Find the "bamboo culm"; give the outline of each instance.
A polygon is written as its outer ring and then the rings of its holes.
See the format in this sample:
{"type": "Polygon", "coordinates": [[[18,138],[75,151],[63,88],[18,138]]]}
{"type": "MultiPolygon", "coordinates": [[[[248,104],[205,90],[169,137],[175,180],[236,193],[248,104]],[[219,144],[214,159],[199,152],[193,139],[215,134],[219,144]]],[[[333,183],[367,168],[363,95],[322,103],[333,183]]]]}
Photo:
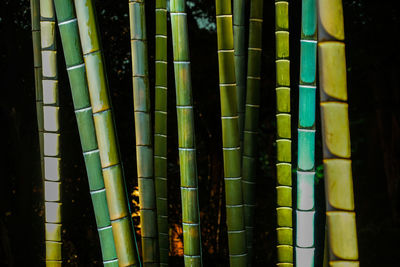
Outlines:
{"type": "Polygon", "coordinates": [[[324,174],[325,182],[327,238],[329,254],[329,266],[359,266],[355,208],[354,203],[351,161],[350,131],[349,129],[347,84],[344,33],[343,9],[341,0],[318,0],[318,54],[320,97],[320,105],[322,128],[324,174]]]}

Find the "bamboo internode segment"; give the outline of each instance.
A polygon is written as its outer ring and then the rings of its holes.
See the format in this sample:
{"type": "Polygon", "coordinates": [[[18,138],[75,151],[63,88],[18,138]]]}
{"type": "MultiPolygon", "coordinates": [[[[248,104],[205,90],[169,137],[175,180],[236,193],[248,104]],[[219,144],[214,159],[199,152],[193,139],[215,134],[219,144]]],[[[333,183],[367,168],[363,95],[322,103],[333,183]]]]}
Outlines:
{"type": "Polygon", "coordinates": [[[157,210],[158,236],[159,240],[160,266],[168,266],[169,248],[168,206],[167,183],[167,0],[156,0],[155,13],[156,18],[155,47],[155,112],[154,116],[155,120],[154,131],[154,166],[155,186],[157,210]]]}
{"type": "Polygon", "coordinates": [[[275,21],[276,53],[276,100],[277,136],[277,162],[276,166],[277,172],[277,252],[278,259],[277,260],[278,266],[293,266],[293,231],[292,208],[292,182],[291,171],[292,167],[291,162],[291,125],[290,102],[290,72],[289,49],[289,2],[279,0],[275,2],[275,21]]]}
{"type": "Polygon", "coordinates": [[[343,9],[341,0],[318,0],[318,44],[320,89],[320,100],[322,129],[326,203],[326,213],[328,232],[329,266],[359,266],[358,257],[358,250],[354,204],[351,162],[351,155],[347,95],[346,68],[344,34],[343,9]]]}
{"type": "Polygon", "coordinates": [[[257,151],[257,141],[259,117],[260,100],[261,64],[262,42],[263,6],[263,0],[253,0],[250,5],[249,36],[247,72],[246,97],[243,152],[242,163],[243,180],[242,182],[243,190],[243,195],[245,218],[246,235],[248,254],[249,252],[248,261],[252,263],[253,257],[253,239],[254,227],[255,205],[256,203],[255,198],[257,151]]]}
{"type": "Polygon", "coordinates": [[[122,167],[119,157],[114,121],[111,106],[104,62],[95,14],[95,9],[92,0],[74,0],[82,49],[83,53],[88,84],[89,94],[94,120],[94,124],[99,151],[108,207],[118,260],[119,266],[140,266],[131,218],[122,167]]]}
{"type": "Polygon", "coordinates": [[[182,211],[184,258],[185,266],[202,266],[202,254],[201,237],[200,218],[198,196],[198,182],[196,154],[194,117],[191,81],[190,58],[188,38],[188,32],[186,8],[186,1],[182,0],[171,0],[170,5],[170,10],[172,33],[176,98],[177,117],[178,127],[178,136],[180,167],[181,185],[182,211]]]}
{"type": "Polygon", "coordinates": [[[70,85],[78,128],[80,136],[82,150],[87,172],[90,192],[92,200],[96,221],[102,252],[104,266],[118,266],[118,261],[116,252],[106,197],[104,182],[101,167],[100,157],[97,142],[88,89],[84,62],[80,42],[78,27],[73,0],[54,0],[58,23],[70,85]]]}
{"type": "Polygon", "coordinates": [[[315,204],[314,195],[315,163],[315,117],[316,95],[316,67],[317,45],[317,13],[316,0],[302,0],[302,18],[301,29],[300,52],[300,70],[299,93],[299,109],[298,132],[298,149],[297,172],[297,193],[296,226],[296,266],[307,267],[313,267],[315,263],[315,240],[314,236],[315,232],[315,204]]]}
{"type": "Polygon", "coordinates": [[[247,253],[246,234],[244,218],[244,212],[241,171],[241,159],[240,138],[238,112],[234,58],[234,47],[232,21],[231,0],[216,0],[216,16],[218,47],[219,72],[220,88],[221,113],[223,146],[226,208],[227,217],[228,239],[230,262],[230,266],[247,266],[247,253]]]}

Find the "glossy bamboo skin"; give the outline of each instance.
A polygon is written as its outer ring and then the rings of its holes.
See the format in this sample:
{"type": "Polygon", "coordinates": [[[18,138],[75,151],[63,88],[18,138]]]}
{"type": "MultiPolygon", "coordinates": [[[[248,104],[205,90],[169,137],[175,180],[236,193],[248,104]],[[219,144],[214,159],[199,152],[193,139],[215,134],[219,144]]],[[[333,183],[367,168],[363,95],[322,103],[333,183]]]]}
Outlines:
{"type": "Polygon", "coordinates": [[[104,61],[101,49],[101,42],[99,37],[94,5],[92,0],[74,0],[77,18],[82,50],[84,57],[85,66],[88,84],[89,94],[93,114],[96,137],[98,145],[107,201],[119,266],[140,266],[131,218],[122,167],[119,157],[119,151],[117,144],[114,122],[109,95],[104,61]]]}
{"type": "Polygon", "coordinates": [[[289,49],[289,20],[288,16],[289,10],[289,5],[288,1],[281,1],[275,1],[276,59],[276,98],[277,103],[276,107],[277,129],[277,162],[276,166],[277,172],[277,266],[293,266],[293,233],[292,210],[292,181],[291,172],[292,168],[291,161],[291,125],[290,102],[290,72],[289,49]]]}
{"type": "Polygon", "coordinates": [[[320,103],[323,141],[323,154],[326,202],[326,218],[328,230],[329,266],[335,267],[344,266],[359,266],[358,255],[358,247],[354,206],[353,188],[351,164],[351,153],[347,95],[346,66],[344,36],[343,9],[341,0],[318,0],[318,55],[320,90],[320,103]]]}
{"type": "Polygon", "coordinates": [[[317,30],[317,21],[316,0],[302,0],[302,18],[300,48],[300,70],[299,93],[299,109],[298,132],[298,149],[297,172],[297,194],[296,225],[296,266],[301,267],[314,267],[314,262],[315,246],[314,235],[315,229],[314,225],[315,217],[314,182],[315,178],[315,131],[316,76],[317,30]]]}
{"type": "Polygon", "coordinates": [[[156,45],[155,58],[155,106],[154,145],[154,168],[157,214],[158,231],[160,260],[160,266],[168,266],[169,248],[168,206],[167,197],[167,0],[156,0],[156,24],[155,41],[156,45]]]}
{"type": "Polygon", "coordinates": [[[90,192],[92,200],[96,221],[102,252],[104,266],[118,266],[118,262],[107,203],[103,177],[101,169],[100,157],[97,143],[90,101],[85,70],[78,29],[78,25],[74,9],[73,0],[54,0],[57,18],[65,59],[70,85],[81,143],[82,150],[87,172],[90,192]]]}
{"type": "Polygon", "coordinates": [[[190,58],[188,38],[188,32],[186,8],[186,1],[182,0],[170,0],[170,10],[172,33],[176,98],[179,152],[181,183],[182,215],[184,254],[184,260],[185,266],[202,266],[202,252],[201,239],[200,218],[198,196],[198,182],[196,154],[194,117],[191,82],[190,58]]]}
{"type": "Polygon", "coordinates": [[[156,202],[153,163],[152,127],[151,122],[150,92],[148,74],[147,44],[144,0],[131,0],[129,3],[130,25],[131,45],[132,72],[135,125],[137,170],[139,190],[141,230],[142,251],[143,263],[144,266],[159,266],[159,251],[156,202]]]}
{"type": "Polygon", "coordinates": [[[247,253],[246,234],[244,220],[244,212],[241,171],[241,158],[239,124],[238,118],[236,84],[234,58],[234,48],[232,22],[231,0],[216,0],[216,13],[218,48],[219,70],[220,90],[221,112],[223,146],[226,208],[227,217],[228,239],[230,262],[230,266],[247,266],[247,253]]]}

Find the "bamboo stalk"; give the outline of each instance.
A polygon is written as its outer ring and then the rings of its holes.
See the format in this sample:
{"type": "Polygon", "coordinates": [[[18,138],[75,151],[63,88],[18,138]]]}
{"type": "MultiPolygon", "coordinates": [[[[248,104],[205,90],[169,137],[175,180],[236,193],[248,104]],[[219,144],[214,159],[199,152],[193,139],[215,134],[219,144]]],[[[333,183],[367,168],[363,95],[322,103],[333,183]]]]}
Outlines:
{"type": "Polygon", "coordinates": [[[96,137],[98,145],[107,201],[119,266],[140,266],[131,217],[121,162],[120,161],[114,122],[109,94],[106,74],[100,39],[98,29],[93,1],[89,0],[74,0],[75,5],[80,37],[88,84],[89,94],[93,114],[96,137]]]}
{"type": "Polygon", "coordinates": [[[191,81],[190,58],[188,38],[188,32],[186,8],[186,1],[182,0],[171,0],[170,5],[170,10],[172,33],[176,98],[179,152],[181,183],[182,213],[183,236],[184,252],[184,260],[185,266],[202,266],[202,250],[201,241],[200,218],[198,196],[198,183],[196,159],[195,132],[191,81]]]}
{"type": "Polygon", "coordinates": [[[155,12],[156,20],[155,44],[156,48],[155,55],[155,106],[154,145],[154,165],[155,187],[157,210],[158,236],[159,241],[160,261],[160,266],[168,266],[169,248],[168,208],[167,183],[167,0],[156,0],[155,12]]]}
{"type": "Polygon", "coordinates": [[[254,232],[255,196],[257,151],[257,141],[259,117],[260,99],[261,64],[262,42],[263,5],[263,0],[253,0],[250,5],[249,34],[248,60],[247,69],[246,100],[245,113],[244,140],[242,162],[243,181],[242,182],[246,233],[248,255],[248,260],[251,264],[253,260],[253,236],[254,232]]]}
{"type": "Polygon", "coordinates": [[[247,255],[246,236],[244,218],[244,212],[241,171],[241,158],[239,126],[235,71],[234,58],[234,50],[231,3],[230,0],[216,0],[216,14],[218,45],[219,72],[220,86],[221,115],[224,163],[224,172],[225,190],[228,236],[229,253],[231,266],[247,266],[247,255]]]}
{"type": "Polygon", "coordinates": [[[314,224],[315,220],[314,182],[315,178],[315,117],[316,71],[317,37],[317,21],[316,0],[302,0],[302,18],[300,48],[300,70],[299,93],[299,109],[298,132],[298,149],[297,172],[297,195],[296,226],[296,266],[307,267],[313,267],[315,263],[315,237],[314,239],[315,228],[314,224]]]}
{"type": "Polygon", "coordinates": [[[101,247],[104,266],[118,266],[118,261],[115,248],[107,202],[103,176],[101,170],[101,165],[99,152],[96,137],[86,77],[85,68],[80,42],[77,20],[75,14],[73,0],[54,0],[59,29],[63,48],[73,101],[76,118],[88,177],[89,185],[101,247]]]}
{"type": "Polygon", "coordinates": [[[353,185],[352,179],[350,135],[348,113],[345,48],[344,37],[343,9],[341,0],[318,0],[318,56],[320,88],[320,100],[323,145],[323,155],[326,201],[326,218],[328,230],[329,265],[334,267],[343,266],[359,266],[356,221],[354,208],[353,185]]]}
{"type": "Polygon", "coordinates": [[[277,163],[276,165],[277,173],[277,260],[278,266],[293,266],[293,240],[292,203],[291,150],[291,125],[290,102],[290,72],[289,49],[289,20],[288,16],[289,10],[289,5],[288,1],[275,0],[275,9],[276,61],[276,98],[277,103],[276,107],[277,129],[277,163]]]}

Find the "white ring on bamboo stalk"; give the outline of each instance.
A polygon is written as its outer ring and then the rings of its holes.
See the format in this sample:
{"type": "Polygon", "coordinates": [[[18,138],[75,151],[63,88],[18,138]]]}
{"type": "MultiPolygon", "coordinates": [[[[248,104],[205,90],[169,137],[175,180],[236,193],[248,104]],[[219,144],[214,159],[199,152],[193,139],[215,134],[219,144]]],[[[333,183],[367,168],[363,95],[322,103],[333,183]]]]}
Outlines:
{"type": "Polygon", "coordinates": [[[249,253],[245,253],[243,254],[229,254],[229,257],[241,257],[249,255],[247,254],[249,253]]]}
{"type": "Polygon", "coordinates": [[[190,64],[190,61],[175,61],[172,63],[177,64],[190,64]]]}
{"type": "Polygon", "coordinates": [[[184,12],[170,12],[171,17],[173,15],[182,15],[186,16],[187,14],[184,12]]]}
{"type": "Polygon", "coordinates": [[[231,233],[241,233],[247,231],[245,230],[230,230],[229,232],[229,230],[226,232],[231,233]]]}
{"type": "Polygon", "coordinates": [[[244,204],[245,207],[254,207],[257,205],[253,204],[244,204]]]}
{"type": "Polygon", "coordinates": [[[118,258],[114,259],[105,261],[103,261],[103,263],[107,263],[118,262],[118,258]]]}
{"type": "Polygon", "coordinates": [[[218,53],[222,52],[222,53],[226,52],[224,53],[230,52],[234,52],[234,49],[222,49],[218,50],[218,53]]]}
{"type": "Polygon", "coordinates": [[[250,18],[249,21],[254,22],[258,22],[262,23],[263,21],[263,19],[257,18],[250,18]]]}
{"type": "Polygon", "coordinates": [[[262,48],[255,48],[249,47],[248,50],[261,51],[262,51],[262,48]]]}
{"type": "Polygon", "coordinates": [[[299,171],[298,169],[297,173],[304,174],[314,174],[317,172],[313,171],[299,171]]]}
{"type": "Polygon", "coordinates": [[[253,104],[247,104],[246,102],[246,106],[250,107],[254,107],[259,108],[260,106],[261,105],[253,104]]]}
{"type": "Polygon", "coordinates": [[[318,43],[318,41],[316,40],[305,39],[301,39],[300,42],[314,43],[318,43]]]}
{"type": "Polygon", "coordinates": [[[167,135],[165,134],[156,133],[153,135],[163,137],[167,137],[167,135]]]}
{"type": "Polygon", "coordinates": [[[167,87],[165,86],[155,86],[155,88],[157,88],[167,90],[167,87]]]}
{"type": "Polygon", "coordinates": [[[77,21],[77,18],[75,18],[62,22],[58,23],[58,27],[59,26],[71,23],[77,21]]]}
{"type": "Polygon", "coordinates": [[[184,257],[189,258],[200,258],[200,256],[198,255],[184,255],[184,257]]]}
{"type": "Polygon", "coordinates": [[[154,177],[157,179],[163,180],[167,180],[167,178],[163,177],[154,177]]]}
{"type": "Polygon", "coordinates": [[[232,205],[228,205],[227,203],[226,207],[231,208],[233,208],[237,207],[236,208],[245,206],[242,204],[232,205]]]}
{"type": "Polygon", "coordinates": [[[240,150],[240,145],[239,147],[235,147],[231,148],[227,147],[223,147],[223,150],[240,150]]]}
{"type": "Polygon", "coordinates": [[[90,105],[89,107],[78,109],[73,112],[77,113],[87,111],[92,109],[92,108],[90,105]]]}
{"type": "Polygon", "coordinates": [[[189,105],[177,105],[176,108],[189,109],[193,109],[193,106],[189,105]]]}
{"type": "Polygon", "coordinates": [[[160,63],[167,64],[167,61],[161,60],[156,60],[155,63],[160,63]]]}
{"type": "Polygon", "coordinates": [[[247,79],[254,79],[261,80],[261,77],[257,76],[258,77],[252,76],[247,76],[247,79]]]}
{"type": "Polygon", "coordinates": [[[104,230],[111,228],[113,227],[110,225],[108,226],[97,228],[99,231],[104,230]]]}
{"type": "Polygon", "coordinates": [[[183,225],[196,226],[200,225],[198,224],[200,223],[188,223],[182,222],[183,225]]]}
{"type": "Polygon", "coordinates": [[[99,149],[94,149],[94,150],[83,152],[83,155],[93,154],[94,153],[98,153],[99,151],[99,149]]]}
{"type": "Polygon", "coordinates": [[[193,148],[178,148],[178,150],[187,151],[194,151],[197,149],[193,148]]]}
{"type": "Polygon", "coordinates": [[[190,191],[196,191],[199,189],[196,187],[185,187],[181,186],[180,189],[186,189],[190,191]]]}
{"type": "Polygon", "coordinates": [[[165,11],[166,13],[167,9],[163,8],[157,8],[154,10],[159,11],[165,11]]]}
{"type": "Polygon", "coordinates": [[[283,63],[283,61],[291,63],[290,62],[290,60],[288,59],[283,58],[281,59],[276,59],[275,62],[277,63],[282,61],[283,63]]]}
{"type": "Polygon", "coordinates": [[[221,119],[237,119],[240,117],[236,116],[221,116],[221,119]]]}
{"type": "Polygon", "coordinates": [[[219,87],[220,86],[223,86],[221,87],[228,86],[236,86],[236,83],[220,83],[219,87]]]}
{"type": "Polygon", "coordinates": [[[83,63],[78,65],[72,66],[67,68],[67,71],[75,69],[80,68],[85,66],[85,63],[83,63]]]}
{"type": "Polygon", "coordinates": [[[251,184],[255,184],[257,183],[246,180],[241,181],[244,183],[251,184]]]}
{"type": "Polygon", "coordinates": [[[224,177],[224,180],[238,180],[242,179],[242,177],[224,177]]]}
{"type": "Polygon", "coordinates": [[[165,111],[159,110],[155,110],[156,113],[167,114],[167,112],[165,111]]]}
{"type": "Polygon", "coordinates": [[[155,36],[156,38],[159,37],[163,38],[167,38],[167,35],[157,34],[155,36]]]}
{"type": "Polygon", "coordinates": [[[316,130],[314,129],[308,129],[302,128],[298,128],[298,132],[314,132],[315,134],[316,130]]]}
{"type": "Polygon", "coordinates": [[[96,190],[94,190],[90,191],[90,193],[91,195],[103,192],[105,192],[106,189],[104,188],[96,190]]]}
{"type": "Polygon", "coordinates": [[[216,15],[217,18],[222,17],[232,17],[232,15],[230,14],[223,14],[221,15],[216,15]]]}

